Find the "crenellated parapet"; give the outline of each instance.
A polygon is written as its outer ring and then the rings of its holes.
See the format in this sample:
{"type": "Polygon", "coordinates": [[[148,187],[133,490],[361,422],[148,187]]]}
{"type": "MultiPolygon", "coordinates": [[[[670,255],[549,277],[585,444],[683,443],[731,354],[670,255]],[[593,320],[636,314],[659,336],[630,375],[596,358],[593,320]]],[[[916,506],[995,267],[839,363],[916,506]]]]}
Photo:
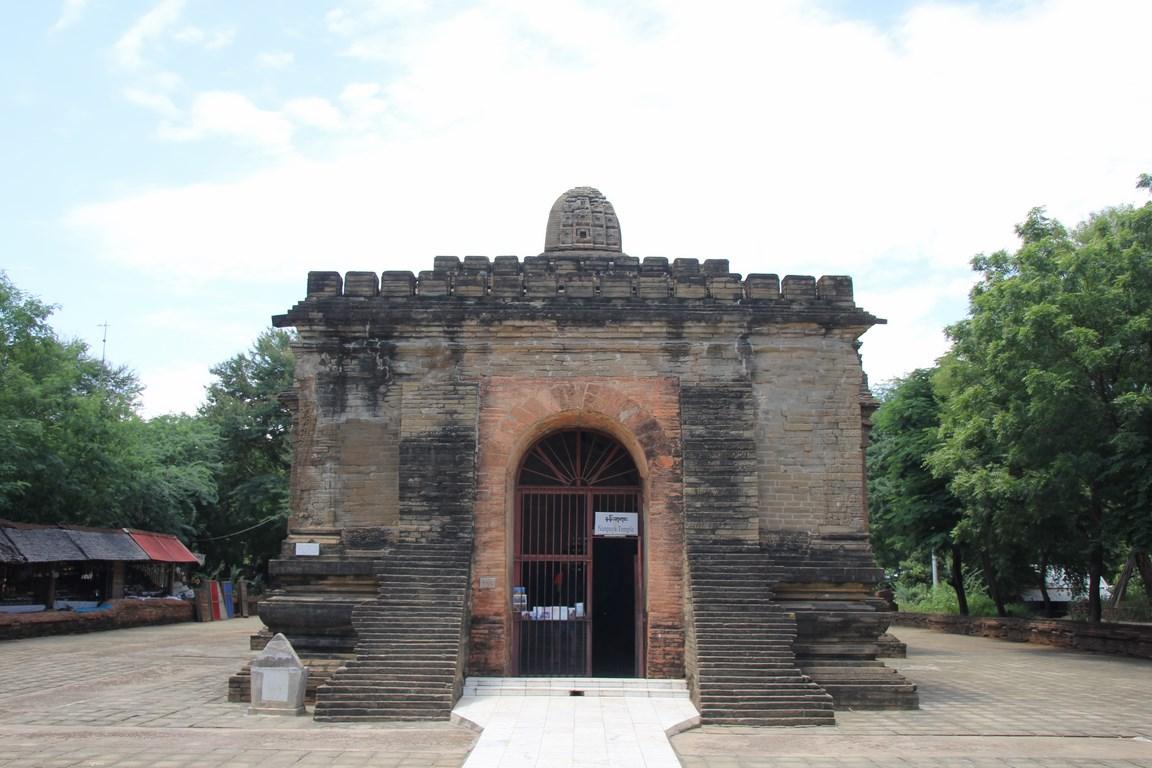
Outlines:
{"type": "Polygon", "coordinates": [[[282,559],[271,568],[278,583],[259,611],[272,632],[285,632],[325,685],[317,696],[318,718],[360,720],[445,716],[464,675],[522,674],[535,648],[564,673],[686,678],[706,722],[829,724],[831,706],[915,706],[915,688],[876,662],[877,639],[887,622],[872,585],[878,577],[866,534],[864,456],[866,418],[872,405],[856,350],[860,335],[882,321],[855,304],[850,277],[733,273],[727,259],[635,258],[623,250],[620,222],[604,194],[583,185],[567,190],[553,204],[538,256],[438,256],[425,271],[311,272],[305,296],[272,324],[296,329],[291,524],[282,559]],[[635,542],[598,540],[591,512],[603,510],[636,515],[635,542]],[[628,456],[638,482],[619,495],[617,458],[628,456]],[[589,598],[616,606],[615,614],[576,611],[589,598]],[[538,460],[551,466],[542,487],[528,476],[538,460]]]}
{"type": "Polygon", "coordinates": [[[435,257],[433,270],[421,271],[350,272],[310,271],[307,290],[309,300],[336,297],[399,300],[442,299],[449,298],[500,301],[583,299],[652,302],[698,301],[729,304],[748,303],[783,303],[791,305],[817,305],[848,310],[855,309],[851,277],[844,276],[813,276],[762,274],[741,275],[730,271],[727,259],[678,258],[673,261],[660,257],[637,258],[623,255],[591,252],[582,255],[568,254],[562,257],[547,254],[533,257],[497,256],[435,257]]]}

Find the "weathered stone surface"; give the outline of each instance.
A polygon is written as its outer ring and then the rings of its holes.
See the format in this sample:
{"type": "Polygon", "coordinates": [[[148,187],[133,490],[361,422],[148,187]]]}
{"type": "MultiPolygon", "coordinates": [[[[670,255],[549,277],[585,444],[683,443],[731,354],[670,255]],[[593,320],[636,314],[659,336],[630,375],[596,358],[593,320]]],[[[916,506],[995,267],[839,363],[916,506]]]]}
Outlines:
{"type": "Polygon", "coordinates": [[[621,251],[621,240],[619,223],[611,203],[596,189],[589,187],[576,187],[566,192],[555,201],[549,214],[546,231],[545,250],[555,252],[584,250],[621,251]]]}
{"type": "MultiPolygon", "coordinates": [[[[384,605],[389,584],[409,583],[410,573],[379,568],[373,584],[366,563],[441,547],[470,554],[467,594],[452,597],[468,646],[445,657],[437,692],[464,673],[500,675],[512,670],[510,601],[517,471],[534,441],[558,429],[591,429],[612,437],[629,453],[642,479],[643,666],[648,677],[698,677],[700,644],[689,632],[697,596],[685,562],[694,543],[734,546],[757,575],[736,586],[778,610],[789,649],[779,651],[795,680],[811,667],[805,691],[824,685],[839,704],[861,691],[852,706],[915,704],[913,693],[874,660],[884,626],[871,593],[876,572],[866,540],[862,449],[870,400],[856,350],[858,337],[879,320],[855,305],[849,278],[731,274],[726,259],[638,259],[622,253],[615,211],[596,189],[577,188],[562,195],[551,210],[544,252],[527,258],[436,257],[433,269],[413,277],[384,272],[377,297],[367,297],[371,281],[356,274],[312,273],[307,298],[273,322],[299,330],[292,513],[284,562],[275,567],[280,586],[260,615],[302,649],[318,655],[369,648],[357,627],[370,627],[378,642],[394,643],[384,605]],[[292,548],[296,542],[318,542],[322,556],[305,564],[292,548]]],[[[325,717],[366,710],[332,694],[325,717]]],[[[333,691],[358,675],[353,664],[334,678],[333,691]]],[[[714,570],[702,569],[696,584],[712,591],[714,570]]],[[[696,622],[706,634],[719,625],[696,622]]],[[[380,718],[399,710],[377,707],[380,718]]]]}

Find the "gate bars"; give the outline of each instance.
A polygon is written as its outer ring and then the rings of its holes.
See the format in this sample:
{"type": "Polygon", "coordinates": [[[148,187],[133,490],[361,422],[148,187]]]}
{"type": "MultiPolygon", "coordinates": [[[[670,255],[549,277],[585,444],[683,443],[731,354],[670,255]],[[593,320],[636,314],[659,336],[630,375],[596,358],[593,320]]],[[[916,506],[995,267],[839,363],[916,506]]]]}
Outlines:
{"type": "Polygon", "coordinates": [[[593,525],[595,512],[640,513],[640,492],[634,488],[602,488],[590,489],[532,487],[521,488],[517,496],[514,578],[524,597],[513,601],[513,674],[524,676],[585,676],[592,674],[593,592],[593,525]]]}

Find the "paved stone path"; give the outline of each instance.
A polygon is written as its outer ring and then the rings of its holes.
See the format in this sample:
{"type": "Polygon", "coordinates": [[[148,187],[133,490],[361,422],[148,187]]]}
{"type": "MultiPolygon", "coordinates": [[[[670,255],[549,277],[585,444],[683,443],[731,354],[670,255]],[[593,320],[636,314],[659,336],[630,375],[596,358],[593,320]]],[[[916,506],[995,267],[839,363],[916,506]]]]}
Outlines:
{"type": "MultiPolygon", "coordinates": [[[[201,624],[186,624],[0,643],[0,763],[2,767],[156,766],[160,768],[268,766],[409,767],[456,768],[464,763],[476,739],[475,731],[443,722],[420,726],[315,724],[310,718],[247,716],[245,706],[226,702],[226,678],[250,656],[246,638],[259,627],[257,619],[201,624]]],[[[1152,662],[898,628],[897,634],[910,644],[909,659],[891,661],[920,686],[922,709],[917,712],[839,712],[835,728],[785,729],[702,728],[673,736],[672,743],[686,768],[856,768],[890,766],[901,768],[1152,768],[1152,662]]]]}
{"type": "Polygon", "coordinates": [[[767,768],[771,766],[849,767],[990,768],[1049,766],[1064,768],[1128,768],[1152,765],[1152,662],[899,627],[893,632],[909,646],[908,658],[886,660],[919,686],[920,711],[838,712],[836,728],[792,729],[701,728],[672,738],[686,768],[767,768]]]}
{"type": "Polygon", "coordinates": [[[83,766],[132,766],[166,768],[240,768],[246,766],[318,766],[404,768],[457,768],[463,763],[477,735],[471,730],[450,724],[353,726],[314,723],[310,717],[248,716],[245,705],[227,703],[227,678],[253,655],[248,649],[248,637],[261,627],[258,619],[238,619],[224,622],[170,625],[0,643],[0,767],[68,768],[83,766]]]}

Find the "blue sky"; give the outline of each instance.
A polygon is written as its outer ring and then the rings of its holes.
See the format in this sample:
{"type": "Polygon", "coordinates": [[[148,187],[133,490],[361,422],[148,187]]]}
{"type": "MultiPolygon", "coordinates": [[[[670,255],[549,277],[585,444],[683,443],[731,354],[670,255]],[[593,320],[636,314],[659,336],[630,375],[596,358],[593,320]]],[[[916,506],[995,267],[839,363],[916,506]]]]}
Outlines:
{"type": "Polygon", "coordinates": [[[734,271],[853,275],[859,303],[891,323],[864,336],[864,366],[879,381],[930,363],[946,348],[941,328],[963,315],[972,254],[1013,246],[1012,226],[1037,204],[1070,224],[1108,204],[1143,202],[1134,179],[1152,168],[1152,100],[1145,98],[1152,5],[1144,0],[1017,0],[985,3],[819,2],[496,0],[451,3],[393,0],[286,3],[203,0],[0,1],[0,268],[20,287],[59,307],[54,326],[100,350],[101,323],[108,321],[108,358],[137,370],[145,387],[143,413],[195,410],[212,366],[245,349],[269,320],[301,297],[308,269],[425,269],[436,254],[538,254],[548,208],[559,193],[575,185],[596,185],[614,202],[631,255],[730,259],[734,271]]]}

